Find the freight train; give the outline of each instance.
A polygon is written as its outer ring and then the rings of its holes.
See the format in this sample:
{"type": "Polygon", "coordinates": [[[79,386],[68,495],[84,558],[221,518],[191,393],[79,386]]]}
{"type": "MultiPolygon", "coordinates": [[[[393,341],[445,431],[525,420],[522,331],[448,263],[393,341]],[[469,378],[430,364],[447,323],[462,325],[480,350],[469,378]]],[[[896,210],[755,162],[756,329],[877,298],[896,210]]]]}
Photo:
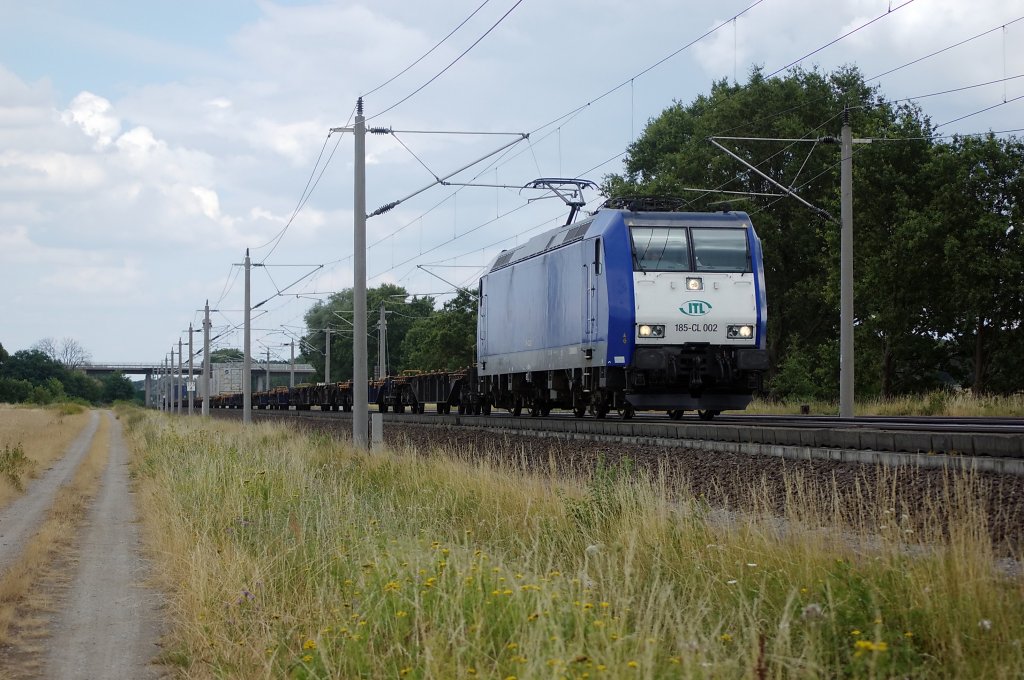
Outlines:
{"type": "MultiPolygon", "coordinates": [[[[613,411],[628,419],[637,411],[664,411],[677,420],[688,409],[709,420],[722,411],[745,409],[760,386],[769,361],[766,346],[767,309],[761,244],[748,215],[742,212],[683,212],[675,209],[678,203],[657,199],[612,199],[589,217],[549,231],[498,255],[478,281],[477,364],[457,372],[407,373],[368,384],[368,401],[382,410],[421,412],[431,403],[439,413],[488,414],[495,408],[544,417],[554,409],[571,410],[575,416],[603,418],[613,411]]],[[[351,410],[353,385],[347,382],[280,388],[253,394],[251,408],[351,410]]],[[[213,396],[212,408],[241,408],[242,395],[213,396]]]]}

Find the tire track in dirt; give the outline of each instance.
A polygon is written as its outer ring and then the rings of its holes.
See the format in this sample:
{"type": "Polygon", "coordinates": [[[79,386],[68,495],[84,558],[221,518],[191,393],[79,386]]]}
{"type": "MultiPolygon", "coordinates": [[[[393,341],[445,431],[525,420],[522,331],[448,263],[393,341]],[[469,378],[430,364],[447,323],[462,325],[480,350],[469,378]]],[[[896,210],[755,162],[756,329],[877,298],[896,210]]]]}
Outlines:
{"type": "Polygon", "coordinates": [[[107,411],[111,424],[109,459],[99,491],[79,534],[77,568],[53,622],[45,677],[66,679],[123,678],[157,678],[167,674],[167,669],[151,663],[160,651],[158,643],[161,634],[160,595],[144,585],[148,568],[142,556],[142,544],[129,480],[128,453],[119,422],[107,411]]]}
{"type": "Polygon", "coordinates": [[[24,494],[0,513],[0,576],[8,571],[19,558],[27,545],[46,517],[60,488],[71,480],[90,447],[99,425],[99,414],[93,411],[87,425],[70,446],[67,453],[42,476],[29,485],[24,494]]]}

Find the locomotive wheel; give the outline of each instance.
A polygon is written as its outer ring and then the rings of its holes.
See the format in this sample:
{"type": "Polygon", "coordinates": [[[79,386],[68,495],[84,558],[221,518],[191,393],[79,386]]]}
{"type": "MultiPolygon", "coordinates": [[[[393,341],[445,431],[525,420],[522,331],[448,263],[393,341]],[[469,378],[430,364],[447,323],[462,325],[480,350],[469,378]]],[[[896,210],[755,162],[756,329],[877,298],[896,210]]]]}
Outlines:
{"type": "Polygon", "coordinates": [[[399,404],[395,405],[394,410],[396,414],[403,414],[405,411],[405,405],[403,404],[399,404]]]}
{"type": "Polygon", "coordinates": [[[540,416],[541,410],[539,406],[535,405],[531,405],[529,411],[530,417],[536,417],[540,416]]]}
{"type": "Polygon", "coordinates": [[[541,407],[541,414],[544,418],[549,416],[551,411],[551,407],[549,405],[545,404],[541,407]]]}
{"type": "Polygon", "coordinates": [[[522,399],[519,397],[515,397],[513,404],[513,406],[510,410],[511,415],[515,417],[520,417],[522,412],[523,406],[522,399]]]}
{"type": "Polygon", "coordinates": [[[386,413],[388,410],[388,405],[383,403],[379,404],[379,411],[382,413],[386,413]]]}
{"type": "Polygon", "coordinates": [[[490,403],[485,403],[482,408],[483,410],[483,415],[486,416],[490,416],[491,414],[492,407],[490,403]]]}
{"type": "Polygon", "coordinates": [[[713,410],[707,409],[709,410],[698,410],[698,416],[701,421],[710,421],[721,412],[713,410]]]}
{"type": "Polygon", "coordinates": [[[623,419],[632,419],[635,414],[635,410],[633,406],[627,403],[626,405],[619,409],[618,409],[620,417],[623,419]]]}
{"type": "Polygon", "coordinates": [[[461,402],[458,406],[458,411],[457,411],[459,415],[465,415],[466,413],[466,406],[462,403],[461,402]]]}
{"type": "Polygon", "coordinates": [[[681,409],[675,409],[677,410],[672,410],[668,412],[670,419],[675,420],[679,420],[682,418],[684,411],[681,409]]]}
{"type": "Polygon", "coordinates": [[[586,410],[586,405],[573,406],[573,415],[577,418],[581,418],[585,416],[586,410]]]}

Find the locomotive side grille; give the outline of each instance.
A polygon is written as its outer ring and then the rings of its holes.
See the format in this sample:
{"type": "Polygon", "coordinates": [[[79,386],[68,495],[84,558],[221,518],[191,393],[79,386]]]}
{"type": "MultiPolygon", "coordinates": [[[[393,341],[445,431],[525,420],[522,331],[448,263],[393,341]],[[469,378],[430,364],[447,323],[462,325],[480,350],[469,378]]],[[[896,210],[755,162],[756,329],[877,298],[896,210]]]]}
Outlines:
{"type": "Polygon", "coordinates": [[[587,223],[576,226],[571,229],[566,233],[562,243],[568,243],[582,238],[591,224],[588,221],[587,223]]]}
{"type": "Polygon", "coordinates": [[[492,268],[492,271],[507,265],[515,254],[515,250],[509,250],[500,255],[492,268]]]}

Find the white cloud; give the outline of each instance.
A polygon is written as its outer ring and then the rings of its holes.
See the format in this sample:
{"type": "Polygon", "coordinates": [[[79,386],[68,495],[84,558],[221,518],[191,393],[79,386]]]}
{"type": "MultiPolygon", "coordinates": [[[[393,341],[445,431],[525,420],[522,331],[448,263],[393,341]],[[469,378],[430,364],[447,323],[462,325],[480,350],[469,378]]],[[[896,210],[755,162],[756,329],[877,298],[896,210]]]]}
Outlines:
{"type": "Polygon", "coordinates": [[[102,185],[107,176],[101,164],[92,159],[56,151],[32,153],[12,150],[0,153],[0,192],[61,192],[78,193],[91,191],[102,185]]]}
{"type": "Polygon", "coordinates": [[[86,134],[96,140],[96,146],[101,149],[109,145],[119,133],[121,128],[121,122],[116,116],[112,115],[112,107],[109,101],[102,97],[83,91],[72,100],[70,108],[62,113],[62,119],[67,125],[75,124],[86,134]]]}

